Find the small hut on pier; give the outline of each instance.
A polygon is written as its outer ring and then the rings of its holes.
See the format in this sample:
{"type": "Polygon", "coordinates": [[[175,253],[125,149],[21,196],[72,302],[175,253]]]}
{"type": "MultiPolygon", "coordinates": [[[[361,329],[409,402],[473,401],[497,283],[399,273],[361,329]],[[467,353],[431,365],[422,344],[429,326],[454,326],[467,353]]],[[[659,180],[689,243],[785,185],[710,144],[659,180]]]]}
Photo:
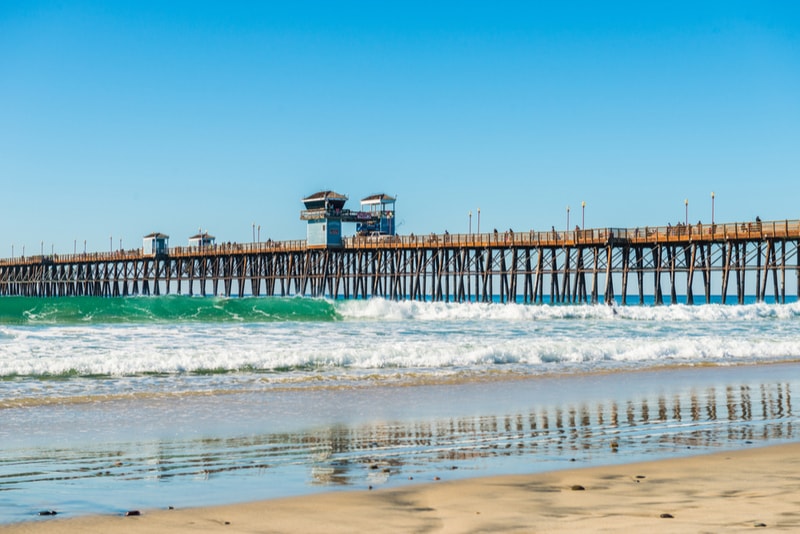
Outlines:
{"type": "Polygon", "coordinates": [[[148,255],[158,255],[167,254],[168,250],[168,244],[169,236],[159,232],[154,232],[143,237],[143,254],[148,255]]]}
{"type": "Polygon", "coordinates": [[[197,234],[190,237],[188,243],[189,247],[204,248],[212,246],[215,244],[215,237],[210,235],[208,232],[202,232],[197,234]]]}

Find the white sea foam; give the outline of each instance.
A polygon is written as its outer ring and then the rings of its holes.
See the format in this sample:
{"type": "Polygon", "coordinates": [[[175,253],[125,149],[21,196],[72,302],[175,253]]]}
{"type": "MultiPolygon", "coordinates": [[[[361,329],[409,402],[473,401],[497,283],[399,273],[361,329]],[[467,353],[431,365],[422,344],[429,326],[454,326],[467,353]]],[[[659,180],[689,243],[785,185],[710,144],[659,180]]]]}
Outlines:
{"type": "Polygon", "coordinates": [[[319,371],[403,370],[434,373],[446,369],[467,369],[478,372],[511,366],[532,374],[566,369],[612,369],[617,366],[642,367],[675,363],[685,364],[780,360],[800,357],[800,317],[797,305],[627,307],[589,306],[534,306],[487,304],[460,304],[369,301],[345,303],[337,307],[344,320],[336,322],[291,322],[248,324],[113,325],[5,327],[0,339],[0,375],[104,375],[121,376],[148,373],[183,373],[254,370],[284,372],[293,368],[317,377],[319,371]]]}
{"type": "Polygon", "coordinates": [[[371,299],[364,301],[343,301],[337,303],[337,312],[347,320],[404,320],[435,321],[478,320],[517,321],[560,319],[609,319],[614,318],[644,321],[727,321],[763,319],[800,319],[800,302],[782,305],[759,303],[739,306],[715,304],[697,305],[643,306],[591,305],[587,304],[565,305],[540,305],[481,303],[454,303],[407,301],[393,301],[382,299],[371,299]]]}

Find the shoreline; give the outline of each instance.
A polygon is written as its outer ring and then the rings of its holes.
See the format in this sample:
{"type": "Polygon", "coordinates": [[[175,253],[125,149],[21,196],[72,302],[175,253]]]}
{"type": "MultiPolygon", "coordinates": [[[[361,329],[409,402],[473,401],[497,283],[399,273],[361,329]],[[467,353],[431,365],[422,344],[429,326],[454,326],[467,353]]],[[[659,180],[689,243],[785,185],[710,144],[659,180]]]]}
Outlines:
{"type": "MultiPolygon", "coordinates": [[[[729,362],[681,362],[667,363],[645,367],[628,367],[585,369],[563,369],[535,373],[523,372],[519,370],[494,370],[490,372],[457,372],[440,376],[397,377],[388,375],[377,381],[375,374],[368,377],[369,382],[360,383],[358,377],[344,384],[333,380],[329,383],[319,383],[317,377],[312,378],[316,382],[308,383],[288,380],[257,389],[220,389],[176,391],[105,393],[75,397],[21,397],[9,399],[0,399],[0,410],[71,405],[93,405],[99,402],[107,403],[143,400],[157,400],[265,393],[282,393],[328,391],[346,391],[391,388],[401,389],[426,387],[476,385],[544,380],[574,379],[659,373],[675,373],[698,370],[703,371],[736,371],[743,368],[794,366],[800,364],[800,356],[785,359],[761,361],[755,359],[729,362]]],[[[272,373],[264,373],[267,377],[272,373]]]]}
{"type": "Polygon", "coordinates": [[[652,461],[568,469],[535,474],[494,476],[446,481],[446,476],[401,487],[372,490],[338,491],[240,504],[169,510],[141,510],[141,516],[127,517],[117,515],[43,519],[0,526],[0,532],[11,534],[89,533],[114,532],[129,534],[211,532],[241,533],[250,532],[402,532],[435,530],[449,532],[497,531],[516,532],[569,532],[573,531],[616,532],[633,528],[647,529],[652,532],[749,531],[755,528],[795,532],[800,526],[800,442],[652,461]]]}

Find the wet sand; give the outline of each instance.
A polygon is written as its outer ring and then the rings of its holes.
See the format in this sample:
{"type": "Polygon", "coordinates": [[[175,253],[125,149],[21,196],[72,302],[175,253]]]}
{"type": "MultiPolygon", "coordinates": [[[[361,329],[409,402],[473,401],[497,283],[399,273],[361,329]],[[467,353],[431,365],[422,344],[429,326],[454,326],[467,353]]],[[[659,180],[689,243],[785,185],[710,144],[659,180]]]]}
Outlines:
{"type": "Polygon", "coordinates": [[[127,533],[131,534],[217,532],[234,533],[305,532],[333,533],[342,532],[619,532],[633,529],[655,532],[747,532],[761,529],[787,532],[800,530],[800,443],[788,444],[641,463],[563,470],[556,472],[447,481],[447,472],[436,479],[405,487],[359,491],[345,491],[235,505],[176,510],[140,510],[141,516],[93,516],[70,519],[53,518],[0,527],[2,533],[127,533]]]}

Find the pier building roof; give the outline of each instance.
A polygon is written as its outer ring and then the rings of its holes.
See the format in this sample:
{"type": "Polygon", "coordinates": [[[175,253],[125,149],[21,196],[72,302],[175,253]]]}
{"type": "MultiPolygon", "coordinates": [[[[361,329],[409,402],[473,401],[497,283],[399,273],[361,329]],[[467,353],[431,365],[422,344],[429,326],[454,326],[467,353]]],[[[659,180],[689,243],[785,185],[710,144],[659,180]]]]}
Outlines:
{"type": "Polygon", "coordinates": [[[212,236],[207,232],[202,232],[204,233],[199,233],[189,237],[189,239],[207,239],[214,240],[215,238],[216,237],[212,236]]]}
{"type": "Polygon", "coordinates": [[[395,202],[397,198],[386,194],[380,193],[382,194],[377,194],[366,197],[361,200],[361,205],[389,204],[395,202]]]}
{"type": "Polygon", "coordinates": [[[349,198],[347,196],[328,190],[326,191],[321,191],[303,199],[303,202],[308,210],[324,208],[336,208],[341,209],[349,198]]]}

